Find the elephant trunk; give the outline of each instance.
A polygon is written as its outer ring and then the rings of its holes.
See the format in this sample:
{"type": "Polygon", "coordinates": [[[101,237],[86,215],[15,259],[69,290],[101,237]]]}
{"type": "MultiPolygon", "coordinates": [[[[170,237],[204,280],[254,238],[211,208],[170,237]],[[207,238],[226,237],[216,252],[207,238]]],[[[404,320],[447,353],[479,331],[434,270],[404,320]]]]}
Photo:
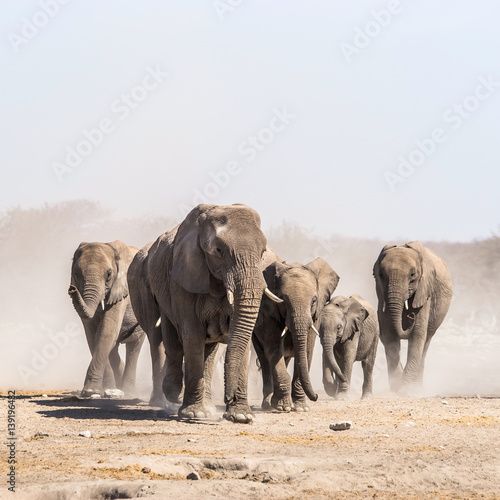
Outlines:
{"type": "Polygon", "coordinates": [[[94,316],[100,301],[103,294],[99,285],[94,281],[87,281],[84,286],[83,298],[77,287],[72,284],[69,289],[68,292],[72,300],[74,308],[81,317],[87,319],[92,319],[94,316]]]}
{"type": "Polygon", "coordinates": [[[226,285],[227,290],[232,292],[233,300],[233,311],[229,328],[228,342],[225,360],[225,403],[232,406],[247,397],[246,392],[247,379],[241,380],[242,373],[246,378],[247,370],[247,361],[248,350],[252,334],[259,311],[263,293],[266,287],[262,273],[256,265],[250,273],[236,270],[232,273],[226,285]]]}
{"type": "Polygon", "coordinates": [[[341,382],[345,382],[345,378],[336,360],[333,352],[334,348],[334,343],[330,340],[325,340],[323,343],[323,349],[324,351],[326,364],[332,373],[334,373],[341,382]]]}
{"type": "Polygon", "coordinates": [[[392,327],[400,339],[408,339],[413,329],[415,316],[414,313],[410,313],[406,316],[409,323],[407,328],[403,330],[403,318],[405,303],[407,303],[408,297],[407,289],[402,282],[401,278],[393,277],[389,281],[389,285],[387,293],[386,305],[391,321],[392,327]]]}
{"type": "Polygon", "coordinates": [[[308,317],[309,321],[299,320],[300,315],[292,317],[289,328],[291,332],[294,347],[296,362],[296,366],[298,370],[298,376],[304,391],[308,398],[313,401],[317,401],[318,397],[312,386],[309,374],[308,345],[308,341],[309,331],[312,325],[312,318],[308,317]]]}

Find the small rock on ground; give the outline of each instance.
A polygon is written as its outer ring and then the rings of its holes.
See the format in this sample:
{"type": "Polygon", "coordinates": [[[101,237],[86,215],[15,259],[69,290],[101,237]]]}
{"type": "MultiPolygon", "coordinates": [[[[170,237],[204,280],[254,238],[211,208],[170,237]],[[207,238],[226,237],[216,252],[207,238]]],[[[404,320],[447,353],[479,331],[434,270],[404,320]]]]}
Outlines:
{"type": "Polygon", "coordinates": [[[331,423],[329,426],[330,429],[335,431],[346,430],[350,429],[352,426],[352,422],[350,421],[341,421],[343,422],[331,423]]]}
{"type": "Polygon", "coordinates": [[[197,480],[201,479],[199,473],[195,471],[187,475],[187,479],[190,480],[197,480]]]}

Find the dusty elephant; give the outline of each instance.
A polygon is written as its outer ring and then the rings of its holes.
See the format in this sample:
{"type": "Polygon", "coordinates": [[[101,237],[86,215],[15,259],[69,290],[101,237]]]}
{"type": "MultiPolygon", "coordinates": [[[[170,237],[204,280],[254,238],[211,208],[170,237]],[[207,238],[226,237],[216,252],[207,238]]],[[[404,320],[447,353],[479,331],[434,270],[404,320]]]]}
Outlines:
{"type": "Polygon", "coordinates": [[[253,341],[262,372],[263,382],[263,409],[275,408],[280,411],[309,411],[305,396],[314,401],[318,398],[312,386],[309,375],[316,335],[314,330],[323,309],[338,284],[339,277],[325,260],[318,258],[306,265],[276,261],[263,270],[268,288],[280,299],[281,304],[264,296],[254,332],[253,341]],[[291,382],[286,366],[294,356],[294,374],[291,382]]]}
{"type": "Polygon", "coordinates": [[[449,270],[443,260],[431,250],[425,247],[417,240],[403,246],[387,245],[383,248],[374,266],[374,273],[378,303],[378,315],[380,330],[380,338],[385,348],[390,386],[391,390],[409,393],[419,390],[422,384],[425,358],[430,342],[436,331],[442,323],[450,306],[452,295],[452,282],[449,270]],[[407,362],[404,371],[400,360],[400,345],[403,338],[408,340],[407,362]]]}
{"type": "Polygon", "coordinates": [[[320,339],[323,349],[323,385],[328,395],[341,399],[347,398],[349,394],[352,369],[355,361],[361,361],[362,365],[364,378],[362,390],[362,398],[371,397],[373,388],[373,371],[379,338],[379,328],[377,316],[373,307],[365,300],[356,293],[348,297],[338,296],[333,298],[324,308],[321,317],[319,329],[320,339]]]}
{"type": "Polygon", "coordinates": [[[85,379],[82,396],[87,397],[93,394],[103,394],[104,390],[117,387],[130,395],[135,393],[135,386],[137,361],[145,335],[133,314],[128,295],[127,272],[129,265],[137,251],[135,247],[129,247],[119,240],[109,243],[92,243],[82,242],[74,253],[71,274],[71,280],[68,292],[71,298],[75,309],[81,318],[92,357],[85,379]],[[124,364],[119,355],[118,348],[119,343],[126,343],[126,360],[124,364]]]}
{"type": "Polygon", "coordinates": [[[260,217],[253,209],[241,204],[228,206],[200,205],[193,209],[181,224],[138,252],[129,270],[128,278],[131,285],[131,301],[138,320],[146,331],[161,331],[166,353],[166,371],[164,393],[169,401],[178,402],[184,385],[183,401],[178,413],[183,418],[203,418],[210,414],[210,406],[205,399],[205,378],[211,371],[204,373],[206,359],[209,367],[218,342],[227,342],[224,373],[226,410],[224,417],[229,420],[246,423],[253,420],[253,414],[248,405],[247,396],[248,359],[250,340],[266,284],[261,271],[261,261],[266,248],[266,239],[260,228],[260,217]],[[183,385],[183,358],[185,363],[183,385]]]}

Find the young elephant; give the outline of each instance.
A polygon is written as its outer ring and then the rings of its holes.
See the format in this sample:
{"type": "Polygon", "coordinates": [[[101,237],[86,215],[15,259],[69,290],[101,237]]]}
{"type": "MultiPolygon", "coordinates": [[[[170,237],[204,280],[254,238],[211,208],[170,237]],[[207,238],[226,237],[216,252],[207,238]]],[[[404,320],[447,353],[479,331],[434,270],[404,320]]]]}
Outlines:
{"type": "Polygon", "coordinates": [[[134,394],[135,390],[136,370],[139,353],[145,336],[133,313],[128,295],[127,272],[130,263],[138,249],[126,246],[121,240],[110,243],[92,243],[82,242],[75,252],[72,265],[70,286],[68,291],[74,306],[82,321],[92,357],[85,379],[82,396],[87,397],[93,394],[103,394],[105,389],[118,387],[128,394],[134,394]],[[118,343],[126,343],[126,359],[125,366],[118,353],[118,343]]]}
{"type": "Polygon", "coordinates": [[[253,342],[262,370],[263,384],[263,409],[273,408],[282,411],[309,411],[305,395],[314,402],[317,398],[310,381],[309,373],[316,336],[314,329],[324,307],[338,284],[339,278],[335,271],[320,257],[306,265],[277,261],[268,266],[263,272],[268,288],[280,299],[279,303],[264,296],[254,331],[253,342]],[[294,357],[294,373],[292,383],[286,367],[290,358],[294,357]]]}
{"type": "Polygon", "coordinates": [[[323,310],[319,330],[321,343],[323,347],[323,384],[327,394],[338,399],[343,399],[348,397],[353,365],[355,361],[362,361],[364,380],[362,390],[362,398],[370,397],[372,393],[372,377],[379,337],[379,330],[376,312],[372,306],[358,295],[354,294],[347,298],[340,296],[335,297],[323,310]]]}

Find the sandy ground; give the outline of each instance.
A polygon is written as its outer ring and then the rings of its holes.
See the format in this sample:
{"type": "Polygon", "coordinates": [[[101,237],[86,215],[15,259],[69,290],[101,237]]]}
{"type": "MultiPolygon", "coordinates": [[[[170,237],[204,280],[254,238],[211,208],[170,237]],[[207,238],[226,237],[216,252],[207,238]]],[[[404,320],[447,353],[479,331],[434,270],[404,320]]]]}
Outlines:
{"type": "MultiPolygon", "coordinates": [[[[157,498],[161,499],[248,498],[290,499],[321,498],[429,498],[500,498],[500,398],[432,398],[416,399],[376,398],[366,401],[335,401],[324,395],[312,405],[310,413],[261,413],[255,400],[256,420],[252,425],[232,424],[217,417],[203,421],[180,421],[176,416],[165,417],[141,400],[79,400],[73,392],[55,391],[44,396],[36,392],[18,394],[16,401],[17,446],[16,451],[16,495],[8,491],[4,473],[0,493],[0,498],[73,499],[157,498]],[[352,420],[352,429],[336,432],[329,429],[329,423],[352,420]],[[200,475],[200,480],[188,480],[187,475],[195,471],[200,475]],[[90,431],[91,437],[78,436],[81,431],[90,431]],[[49,436],[36,436],[38,432],[49,436]]],[[[0,400],[2,418],[6,421],[7,401],[5,394],[0,400]]],[[[2,471],[8,470],[5,446],[2,455],[2,471]]]]}

